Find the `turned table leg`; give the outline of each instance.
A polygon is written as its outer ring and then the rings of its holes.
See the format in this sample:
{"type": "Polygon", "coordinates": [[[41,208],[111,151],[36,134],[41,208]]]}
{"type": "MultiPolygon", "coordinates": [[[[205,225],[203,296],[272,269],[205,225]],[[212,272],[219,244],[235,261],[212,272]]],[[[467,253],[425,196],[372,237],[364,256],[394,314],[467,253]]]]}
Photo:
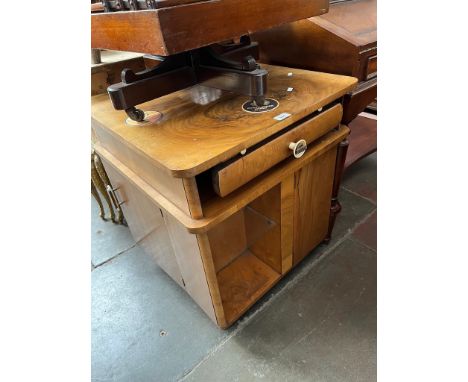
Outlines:
{"type": "Polygon", "coordinates": [[[347,153],[349,144],[349,141],[346,139],[338,145],[333,186],[330,213],[328,232],[324,242],[327,243],[331,240],[331,236],[335,223],[336,217],[341,210],[341,204],[339,203],[338,196],[342,176],[347,153]]]}

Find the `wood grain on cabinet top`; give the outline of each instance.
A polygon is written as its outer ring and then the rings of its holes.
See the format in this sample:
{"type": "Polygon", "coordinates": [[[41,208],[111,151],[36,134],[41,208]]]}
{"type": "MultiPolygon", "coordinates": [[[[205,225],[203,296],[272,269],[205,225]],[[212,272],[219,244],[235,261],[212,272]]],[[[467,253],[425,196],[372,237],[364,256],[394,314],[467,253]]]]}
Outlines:
{"type": "Polygon", "coordinates": [[[167,7],[159,9],[124,12],[114,12],[93,14],[91,20],[92,47],[97,48],[147,53],[166,56],[194,49],[238,37],[256,31],[269,28],[286,23],[326,13],[329,6],[328,0],[286,0],[276,1],[254,0],[216,0],[212,1],[201,1],[193,3],[167,7]]]}
{"type": "Polygon", "coordinates": [[[196,104],[191,97],[199,91],[200,87],[182,90],[140,105],[143,110],[148,111],[154,110],[163,113],[163,119],[157,124],[145,126],[129,126],[125,123],[126,115],[123,111],[115,111],[106,93],[92,98],[92,124],[95,129],[104,129],[128,148],[139,151],[158,166],[176,177],[192,177],[232,157],[241,151],[267,138],[342,96],[354,88],[357,80],[351,77],[279,67],[263,65],[269,72],[267,97],[271,97],[279,101],[278,108],[269,112],[257,114],[248,113],[242,110],[242,105],[249,97],[235,95],[231,93],[218,91],[220,98],[205,105],[196,104]],[[283,113],[290,113],[289,118],[279,121],[273,118],[283,113]]]}

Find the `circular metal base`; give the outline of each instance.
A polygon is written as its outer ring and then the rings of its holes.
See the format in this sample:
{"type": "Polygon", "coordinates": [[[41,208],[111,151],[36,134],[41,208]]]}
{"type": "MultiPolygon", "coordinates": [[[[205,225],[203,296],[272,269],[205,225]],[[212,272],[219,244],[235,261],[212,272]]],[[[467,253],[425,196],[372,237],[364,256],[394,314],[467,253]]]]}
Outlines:
{"type": "Polygon", "coordinates": [[[163,113],[156,111],[146,111],[145,114],[144,120],[140,122],[135,121],[130,118],[126,118],[126,124],[130,126],[145,126],[155,124],[161,121],[163,117],[163,113]]]}

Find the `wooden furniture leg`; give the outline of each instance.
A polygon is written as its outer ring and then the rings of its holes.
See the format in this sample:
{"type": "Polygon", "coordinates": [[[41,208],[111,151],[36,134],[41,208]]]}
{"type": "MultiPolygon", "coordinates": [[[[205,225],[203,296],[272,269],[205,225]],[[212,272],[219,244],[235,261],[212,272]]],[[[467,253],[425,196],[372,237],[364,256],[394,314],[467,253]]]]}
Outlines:
{"type": "Polygon", "coordinates": [[[332,196],[328,232],[326,237],[323,243],[329,243],[331,239],[331,235],[335,224],[336,217],[341,210],[341,204],[339,203],[338,196],[341,180],[349,144],[348,138],[346,139],[338,145],[334,179],[332,192],[332,196]]]}

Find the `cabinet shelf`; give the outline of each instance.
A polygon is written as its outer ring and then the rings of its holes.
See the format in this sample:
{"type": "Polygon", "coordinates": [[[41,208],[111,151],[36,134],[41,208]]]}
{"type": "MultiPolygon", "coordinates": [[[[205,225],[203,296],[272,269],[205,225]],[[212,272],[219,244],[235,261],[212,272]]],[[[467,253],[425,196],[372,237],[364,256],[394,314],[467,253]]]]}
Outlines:
{"type": "Polygon", "coordinates": [[[281,275],[249,251],[247,249],[241,256],[237,257],[234,261],[224,268],[217,274],[221,297],[223,304],[226,322],[230,325],[245,312],[280,279],[281,275]]]}

